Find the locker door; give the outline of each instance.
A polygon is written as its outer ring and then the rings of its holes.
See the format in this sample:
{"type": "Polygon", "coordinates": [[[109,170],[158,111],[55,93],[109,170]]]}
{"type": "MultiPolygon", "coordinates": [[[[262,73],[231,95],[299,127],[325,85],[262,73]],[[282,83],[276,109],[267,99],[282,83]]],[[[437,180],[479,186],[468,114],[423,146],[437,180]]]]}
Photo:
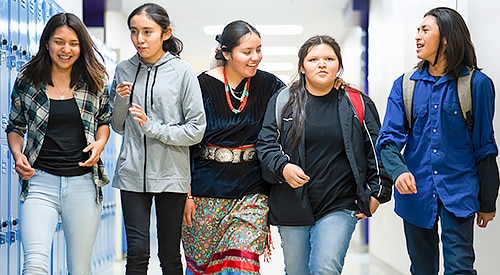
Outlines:
{"type": "Polygon", "coordinates": [[[6,139],[7,136],[4,130],[6,129],[8,120],[9,102],[10,94],[9,79],[10,77],[6,62],[7,62],[8,50],[8,34],[2,35],[0,32],[0,120],[0,139],[6,139]]]}
{"type": "MultiPolygon", "coordinates": [[[[16,72],[12,72],[14,75],[17,71],[18,73],[22,67],[27,61],[27,57],[29,41],[28,26],[29,26],[28,13],[29,13],[28,4],[27,0],[19,0],[19,32],[18,49],[16,52],[16,58],[17,62],[16,67],[16,72]]],[[[14,79],[16,78],[11,78],[14,79]]]]}
{"type": "Polygon", "coordinates": [[[27,56],[26,54],[26,58],[28,61],[31,57],[33,53],[37,52],[38,41],[37,36],[37,24],[36,24],[38,17],[37,18],[38,12],[38,4],[34,1],[36,0],[28,0],[27,12],[28,20],[28,42],[26,46],[27,56]]]}
{"type": "MultiPolygon", "coordinates": [[[[17,173],[15,173],[14,162],[10,154],[9,155],[9,188],[9,230],[8,234],[9,250],[9,274],[19,274],[21,269],[21,249],[19,227],[19,179],[17,173]]],[[[9,86],[8,90],[9,94],[12,89],[14,81],[17,75],[20,59],[20,54],[24,46],[20,42],[20,32],[26,33],[27,25],[27,21],[26,0],[11,0],[10,5],[10,22],[9,26],[10,34],[10,56],[7,57],[7,67],[10,69],[9,86]]]]}
{"type": "Polygon", "coordinates": [[[8,90],[8,70],[6,66],[7,57],[8,51],[9,27],[9,1],[0,1],[0,120],[0,139],[5,139],[6,135],[4,131],[8,118],[8,108],[9,96],[10,92],[8,90]]]}
{"type": "Polygon", "coordinates": [[[9,216],[8,209],[9,202],[8,185],[9,182],[8,177],[9,173],[8,168],[8,150],[6,138],[6,135],[3,130],[6,125],[8,98],[7,85],[8,81],[8,70],[6,66],[7,52],[7,46],[9,34],[9,30],[8,26],[9,22],[9,1],[0,1],[0,114],[1,118],[0,137],[0,274],[8,274],[9,270],[9,246],[7,236],[8,238],[8,220],[9,216]]]}
{"type": "Polygon", "coordinates": [[[42,28],[39,28],[40,31],[40,35],[42,30],[43,32],[43,28],[46,22],[50,19],[51,15],[51,7],[50,0],[43,0],[43,2],[41,3],[43,7],[43,24],[42,28]]]}
{"type": "Polygon", "coordinates": [[[10,0],[9,5],[10,14],[9,23],[9,31],[8,44],[6,45],[7,51],[6,65],[9,70],[8,85],[8,90],[10,94],[11,88],[13,83],[12,78],[16,76],[17,72],[16,68],[17,64],[17,59],[19,47],[19,28],[20,24],[19,17],[19,0],[10,0]]]}
{"type": "Polygon", "coordinates": [[[38,51],[39,45],[38,47],[39,39],[43,31],[44,26],[46,21],[44,11],[45,0],[39,0],[35,2],[36,8],[36,23],[35,21],[36,27],[35,38],[36,40],[32,45],[30,40],[30,52],[31,56],[34,56],[38,51]]]}
{"type": "Polygon", "coordinates": [[[51,10],[50,15],[52,16],[57,14],[60,13],[64,12],[64,10],[54,1],[50,1],[51,3],[51,10]]]}
{"type": "Polygon", "coordinates": [[[20,201],[19,199],[20,195],[20,188],[19,177],[15,170],[15,163],[9,149],[8,157],[8,161],[9,165],[8,170],[10,171],[9,176],[9,181],[10,183],[8,187],[9,195],[9,229],[8,238],[9,246],[10,268],[10,274],[19,274],[22,267],[21,262],[21,243],[20,224],[19,226],[20,219],[19,215],[20,201]]]}
{"type": "Polygon", "coordinates": [[[2,140],[4,141],[0,141],[0,183],[0,274],[8,274],[9,266],[9,244],[7,240],[8,232],[8,201],[9,197],[8,190],[8,173],[9,175],[8,166],[8,149],[6,140],[2,140]]]}

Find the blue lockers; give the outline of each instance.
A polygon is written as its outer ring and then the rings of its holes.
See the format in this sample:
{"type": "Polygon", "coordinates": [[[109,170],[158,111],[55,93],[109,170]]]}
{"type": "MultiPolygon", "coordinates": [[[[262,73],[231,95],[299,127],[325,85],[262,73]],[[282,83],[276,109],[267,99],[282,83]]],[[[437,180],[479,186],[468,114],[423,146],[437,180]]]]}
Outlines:
{"type": "MultiPolygon", "coordinates": [[[[20,187],[18,177],[14,170],[14,163],[9,151],[6,136],[4,131],[7,124],[11,89],[16,76],[20,69],[38,50],[38,41],[46,22],[53,15],[64,11],[54,0],[0,0],[0,110],[1,118],[0,143],[0,274],[21,274],[22,266],[22,252],[21,241],[22,235],[19,229],[19,224],[23,222],[19,217],[19,199],[20,187]]],[[[104,196],[103,213],[92,260],[93,268],[95,272],[106,265],[112,263],[115,257],[115,214],[116,205],[114,191],[109,185],[103,189],[104,196]]],[[[61,226],[58,226],[54,236],[51,259],[51,274],[67,274],[64,236],[61,226]]],[[[109,176],[112,177],[116,162],[117,146],[120,140],[117,136],[112,134],[104,152],[101,156],[106,166],[109,176]]],[[[98,39],[94,39],[105,59],[106,66],[111,80],[116,64],[116,54],[98,39]]]]}

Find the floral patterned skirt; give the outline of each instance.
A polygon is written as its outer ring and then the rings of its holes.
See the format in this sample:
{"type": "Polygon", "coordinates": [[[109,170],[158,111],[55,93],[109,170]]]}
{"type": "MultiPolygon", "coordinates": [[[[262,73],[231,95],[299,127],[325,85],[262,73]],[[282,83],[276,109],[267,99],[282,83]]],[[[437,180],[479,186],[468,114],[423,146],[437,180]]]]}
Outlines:
{"type": "Polygon", "coordinates": [[[261,194],[247,195],[241,199],[195,198],[196,214],[192,227],[183,226],[182,237],[187,266],[186,274],[198,275],[203,274],[259,274],[260,267],[259,256],[265,252],[269,231],[267,220],[268,209],[267,196],[261,194]]]}

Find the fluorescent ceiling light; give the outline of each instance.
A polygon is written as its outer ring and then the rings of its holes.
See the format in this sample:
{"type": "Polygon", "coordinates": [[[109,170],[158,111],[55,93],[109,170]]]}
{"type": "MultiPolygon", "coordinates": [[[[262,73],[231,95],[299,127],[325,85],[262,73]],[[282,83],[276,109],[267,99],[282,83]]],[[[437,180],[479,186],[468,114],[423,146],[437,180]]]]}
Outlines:
{"type": "MultiPolygon", "coordinates": [[[[298,35],[302,34],[303,30],[303,26],[299,25],[255,25],[254,27],[263,35],[298,35]]],[[[225,26],[223,25],[210,25],[203,27],[204,33],[208,35],[214,35],[222,33],[225,26]]]]}
{"type": "Polygon", "coordinates": [[[262,52],[264,56],[276,56],[291,55],[295,56],[297,54],[298,50],[298,48],[296,47],[286,47],[278,46],[274,46],[272,47],[262,47],[262,52]]]}
{"type": "Polygon", "coordinates": [[[259,64],[259,69],[267,71],[291,71],[294,67],[292,63],[288,62],[263,62],[259,64]]]}

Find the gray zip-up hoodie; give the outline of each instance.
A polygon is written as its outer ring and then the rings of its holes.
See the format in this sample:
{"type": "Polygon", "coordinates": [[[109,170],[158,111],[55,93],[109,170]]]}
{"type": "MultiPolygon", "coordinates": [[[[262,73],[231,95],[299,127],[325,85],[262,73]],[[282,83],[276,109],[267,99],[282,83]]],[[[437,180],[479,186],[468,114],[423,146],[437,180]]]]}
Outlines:
{"type": "Polygon", "coordinates": [[[115,75],[110,93],[110,102],[113,112],[111,120],[111,124],[114,131],[124,136],[113,179],[113,187],[134,192],[168,192],[187,193],[190,188],[190,167],[189,146],[199,143],[203,136],[206,125],[206,121],[200,87],[194,71],[191,65],[168,52],[155,64],[150,64],[143,62],[137,54],[128,60],[120,62],[116,68],[115,75]],[[128,113],[132,102],[142,106],[149,118],[143,127],[128,113]],[[116,91],[116,87],[124,81],[133,82],[132,94],[130,98],[122,98],[116,91]]]}

